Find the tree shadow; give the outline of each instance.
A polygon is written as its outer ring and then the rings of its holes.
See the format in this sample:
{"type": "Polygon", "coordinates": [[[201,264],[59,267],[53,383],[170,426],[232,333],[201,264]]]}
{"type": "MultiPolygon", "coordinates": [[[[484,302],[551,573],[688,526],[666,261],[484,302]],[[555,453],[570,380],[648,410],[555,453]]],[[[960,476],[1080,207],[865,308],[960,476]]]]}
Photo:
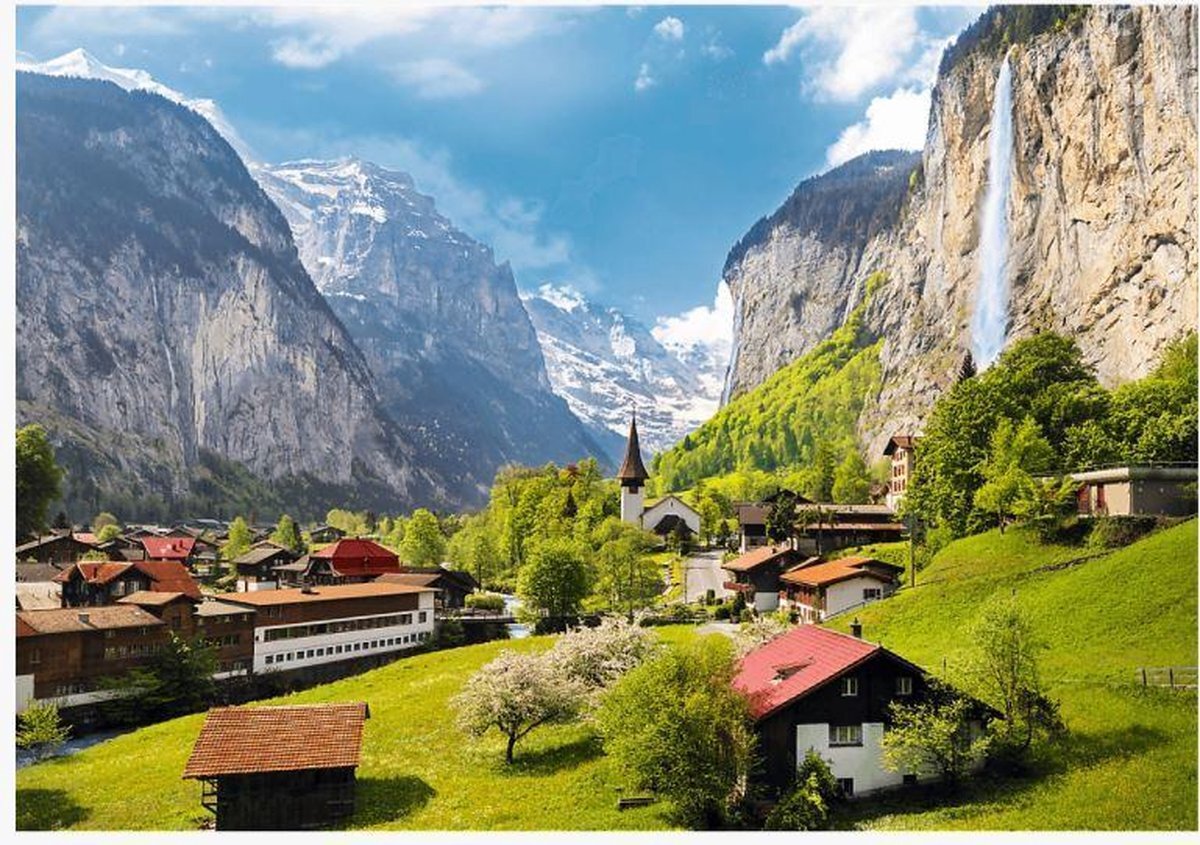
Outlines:
{"type": "Polygon", "coordinates": [[[355,811],[350,823],[355,827],[371,826],[398,820],[424,807],[438,793],[427,783],[417,776],[402,776],[390,778],[358,778],[356,788],[355,811]]]}
{"type": "Polygon", "coordinates": [[[16,829],[33,831],[40,830],[59,830],[73,826],[85,820],[90,815],[90,811],[80,805],[64,790],[52,789],[17,788],[16,793],[16,829]]]}
{"type": "Polygon", "coordinates": [[[541,776],[554,774],[565,769],[572,768],[602,755],[602,745],[599,736],[591,735],[562,745],[521,753],[519,747],[512,764],[504,767],[504,773],[517,776],[541,776]]]}

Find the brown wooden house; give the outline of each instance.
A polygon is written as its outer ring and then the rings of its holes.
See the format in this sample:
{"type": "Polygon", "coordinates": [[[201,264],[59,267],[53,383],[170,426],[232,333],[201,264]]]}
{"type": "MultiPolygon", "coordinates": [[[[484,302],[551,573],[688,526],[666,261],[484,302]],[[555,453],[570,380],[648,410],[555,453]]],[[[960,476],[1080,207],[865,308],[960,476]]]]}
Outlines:
{"type": "Polygon", "coordinates": [[[169,592],[183,593],[197,600],[201,597],[199,587],[182,564],[174,561],[107,561],[77,563],[61,572],[55,580],[62,584],[63,605],[67,607],[107,605],[140,591],[169,592]]]}
{"type": "Polygon", "coordinates": [[[780,588],[779,579],[782,572],[803,562],[806,557],[789,545],[773,545],[753,549],[735,559],[722,564],[722,568],[731,575],[731,579],[723,584],[725,589],[743,594],[747,605],[761,611],[774,610],[778,605],[780,588]]]}
{"type": "Polygon", "coordinates": [[[86,554],[92,551],[94,547],[75,538],[69,530],[40,536],[16,547],[16,557],[18,561],[46,563],[72,563],[78,561],[86,554]]]}
{"type": "Polygon", "coordinates": [[[182,777],[202,781],[201,804],[215,815],[217,830],[302,830],[332,827],[348,819],[355,809],[356,768],[360,761],[364,724],[370,713],[366,703],[270,707],[228,707],[209,710],[182,777]]]}
{"type": "Polygon", "coordinates": [[[401,566],[402,572],[383,575],[374,580],[383,583],[405,584],[435,589],[435,608],[439,610],[464,608],[466,597],[478,589],[479,585],[469,573],[459,570],[452,570],[445,567],[419,567],[401,566]]]}

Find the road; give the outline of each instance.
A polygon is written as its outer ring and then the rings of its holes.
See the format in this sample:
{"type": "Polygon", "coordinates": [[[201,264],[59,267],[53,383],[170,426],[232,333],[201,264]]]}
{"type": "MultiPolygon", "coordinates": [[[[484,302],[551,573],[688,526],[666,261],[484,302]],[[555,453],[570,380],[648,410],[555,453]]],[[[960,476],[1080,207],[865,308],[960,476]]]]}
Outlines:
{"type": "Polygon", "coordinates": [[[699,552],[687,558],[684,563],[685,571],[686,601],[691,602],[704,599],[707,590],[713,589],[718,600],[728,592],[721,585],[728,579],[728,575],[720,568],[722,553],[719,549],[715,551],[699,552]]]}

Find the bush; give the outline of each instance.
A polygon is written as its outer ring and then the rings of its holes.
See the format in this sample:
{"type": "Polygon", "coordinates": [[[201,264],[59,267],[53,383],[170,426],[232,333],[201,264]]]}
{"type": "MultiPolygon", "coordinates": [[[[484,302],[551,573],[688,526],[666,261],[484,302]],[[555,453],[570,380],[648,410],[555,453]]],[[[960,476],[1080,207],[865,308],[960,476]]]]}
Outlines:
{"type": "Polygon", "coordinates": [[[16,743],[19,748],[31,750],[39,760],[52,755],[67,739],[70,729],[62,723],[57,706],[47,702],[38,702],[30,705],[18,718],[18,727],[16,735],[16,743]]]}
{"type": "Polygon", "coordinates": [[[1133,516],[1106,516],[1092,519],[1092,528],[1088,538],[1088,546],[1100,549],[1110,549],[1128,545],[1152,531],[1156,526],[1155,517],[1133,516]]]}
{"type": "Polygon", "coordinates": [[[435,637],[435,647],[440,649],[445,648],[451,648],[463,645],[466,641],[466,634],[461,621],[454,618],[448,618],[437,622],[435,637]]]}
{"type": "Polygon", "coordinates": [[[829,807],[838,795],[838,785],[825,760],[810,748],[797,770],[795,786],[772,810],[766,819],[765,826],[766,830],[789,830],[806,831],[827,829],[829,807]]]}
{"type": "Polygon", "coordinates": [[[730,605],[726,603],[721,603],[716,607],[714,615],[717,620],[728,620],[730,617],[730,605]]]}
{"type": "Polygon", "coordinates": [[[465,600],[465,606],[469,608],[481,610],[497,614],[503,613],[505,606],[505,602],[503,596],[493,593],[476,592],[467,596],[465,600]]]}

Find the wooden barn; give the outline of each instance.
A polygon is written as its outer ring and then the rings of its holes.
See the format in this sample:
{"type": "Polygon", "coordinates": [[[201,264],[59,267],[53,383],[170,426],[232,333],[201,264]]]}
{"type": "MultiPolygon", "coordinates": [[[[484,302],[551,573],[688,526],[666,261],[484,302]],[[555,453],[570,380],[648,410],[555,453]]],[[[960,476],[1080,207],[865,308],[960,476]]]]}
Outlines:
{"type": "Polygon", "coordinates": [[[328,828],[346,820],[355,810],[356,769],[359,764],[364,723],[370,716],[366,702],[324,705],[216,708],[209,711],[182,777],[202,781],[202,805],[215,814],[217,830],[298,830],[328,828]]]}

